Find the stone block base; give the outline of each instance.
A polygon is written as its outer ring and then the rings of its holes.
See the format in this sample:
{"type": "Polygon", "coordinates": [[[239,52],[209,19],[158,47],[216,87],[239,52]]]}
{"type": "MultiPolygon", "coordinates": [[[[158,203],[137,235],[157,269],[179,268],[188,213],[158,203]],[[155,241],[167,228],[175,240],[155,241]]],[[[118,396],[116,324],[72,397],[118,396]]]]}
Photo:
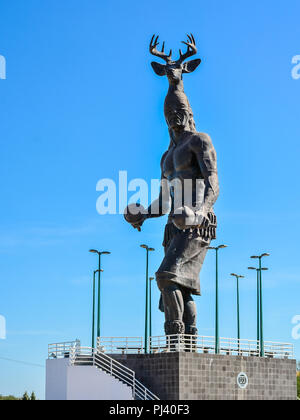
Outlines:
{"type": "Polygon", "coordinates": [[[162,400],[295,400],[297,395],[296,374],[296,360],[273,359],[254,357],[231,356],[193,353],[159,353],[161,354],[141,355],[132,354],[128,355],[112,355],[115,359],[136,372],[136,378],[147,387],[162,400]],[[247,375],[248,383],[247,387],[243,389],[238,385],[238,376],[241,372],[247,375]]]}

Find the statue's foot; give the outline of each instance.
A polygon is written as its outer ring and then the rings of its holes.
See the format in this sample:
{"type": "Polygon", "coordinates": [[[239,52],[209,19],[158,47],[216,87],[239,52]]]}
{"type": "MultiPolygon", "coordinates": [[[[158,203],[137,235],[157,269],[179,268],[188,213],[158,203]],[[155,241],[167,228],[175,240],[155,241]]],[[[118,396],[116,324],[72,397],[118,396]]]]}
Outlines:
{"type": "Polygon", "coordinates": [[[185,328],[185,326],[183,322],[179,321],[168,321],[166,322],[165,323],[165,333],[167,336],[170,335],[177,335],[184,334],[185,328]]]}

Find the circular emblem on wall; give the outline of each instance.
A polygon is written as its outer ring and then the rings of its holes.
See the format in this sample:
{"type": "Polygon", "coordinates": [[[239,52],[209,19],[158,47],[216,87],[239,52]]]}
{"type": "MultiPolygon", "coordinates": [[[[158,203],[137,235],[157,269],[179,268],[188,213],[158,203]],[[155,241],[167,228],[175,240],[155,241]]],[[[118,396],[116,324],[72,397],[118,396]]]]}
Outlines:
{"type": "Polygon", "coordinates": [[[241,372],[237,377],[237,382],[238,386],[242,389],[246,389],[248,385],[249,381],[248,380],[248,376],[243,372],[241,372]]]}

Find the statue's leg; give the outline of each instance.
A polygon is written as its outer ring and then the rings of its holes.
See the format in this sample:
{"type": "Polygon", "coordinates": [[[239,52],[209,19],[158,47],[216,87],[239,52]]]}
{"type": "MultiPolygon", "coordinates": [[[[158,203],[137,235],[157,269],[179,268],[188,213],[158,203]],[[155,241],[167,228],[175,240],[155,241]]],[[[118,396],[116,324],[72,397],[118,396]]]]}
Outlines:
{"type": "Polygon", "coordinates": [[[183,319],[185,326],[185,334],[192,335],[197,335],[198,331],[196,327],[197,317],[197,310],[196,305],[192,296],[190,293],[186,292],[185,294],[184,292],[184,314],[183,319]]]}
{"type": "MultiPolygon", "coordinates": [[[[198,331],[196,326],[197,318],[197,310],[196,305],[192,296],[187,290],[183,295],[184,299],[184,314],[183,319],[185,326],[185,334],[188,336],[194,336],[198,335],[198,331]]],[[[185,337],[185,351],[192,352],[196,350],[195,348],[196,340],[191,337],[185,337]]]]}
{"type": "Polygon", "coordinates": [[[184,304],[183,295],[180,286],[173,282],[169,280],[158,280],[158,286],[161,290],[164,307],[165,317],[165,331],[166,335],[173,335],[184,334],[184,325],[183,320],[184,308],[184,304]]]}

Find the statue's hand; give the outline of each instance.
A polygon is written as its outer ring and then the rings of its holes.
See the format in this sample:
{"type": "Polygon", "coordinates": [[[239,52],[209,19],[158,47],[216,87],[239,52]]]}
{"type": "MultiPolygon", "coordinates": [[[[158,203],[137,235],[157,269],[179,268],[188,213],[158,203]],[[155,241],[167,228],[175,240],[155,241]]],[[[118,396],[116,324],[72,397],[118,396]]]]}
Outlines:
{"type": "Polygon", "coordinates": [[[140,232],[141,232],[141,228],[143,224],[146,219],[146,215],[142,215],[143,219],[142,219],[137,222],[131,223],[132,226],[140,232]]]}
{"type": "Polygon", "coordinates": [[[191,228],[200,227],[207,227],[210,223],[207,215],[203,212],[195,212],[187,206],[183,206],[185,207],[178,208],[171,217],[174,224],[178,229],[183,230],[191,228]]]}
{"type": "Polygon", "coordinates": [[[175,210],[171,218],[173,222],[173,223],[178,229],[183,230],[195,225],[196,220],[196,216],[194,212],[188,207],[186,205],[175,210]]]}
{"type": "Polygon", "coordinates": [[[205,228],[209,226],[210,222],[209,217],[208,219],[208,214],[201,211],[195,213],[196,217],[196,225],[201,228],[205,228]]]}
{"type": "Polygon", "coordinates": [[[124,216],[125,220],[129,223],[136,229],[141,232],[141,227],[146,219],[147,215],[145,210],[143,206],[139,204],[129,204],[124,211],[124,216]]]}

